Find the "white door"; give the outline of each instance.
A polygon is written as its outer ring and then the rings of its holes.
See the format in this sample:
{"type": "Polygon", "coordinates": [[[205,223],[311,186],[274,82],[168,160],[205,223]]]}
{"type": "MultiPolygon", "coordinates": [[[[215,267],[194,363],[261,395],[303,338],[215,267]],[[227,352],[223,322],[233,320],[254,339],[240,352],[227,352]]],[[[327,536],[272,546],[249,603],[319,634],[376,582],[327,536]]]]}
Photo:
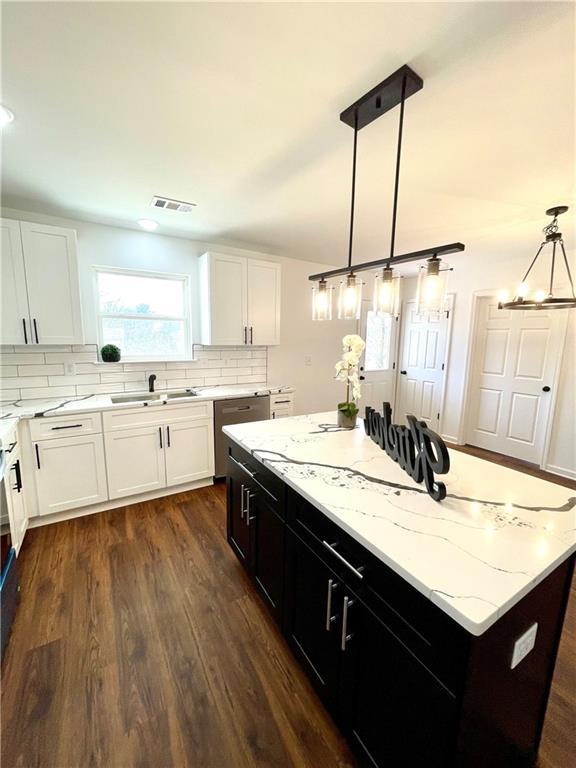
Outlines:
{"type": "Polygon", "coordinates": [[[209,287],[204,288],[207,292],[205,299],[209,303],[205,310],[208,314],[207,320],[203,319],[203,344],[222,345],[242,345],[247,343],[248,326],[247,317],[247,267],[245,258],[230,255],[210,253],[203,257],[208,260],[204,267],[208,272],[209,287]]]}
{"type": "Polygon", "coordinates": [[[32,326],[31,333],[35,342],[42,344],[83,344],[83,336],[77,258],[76,233],[72,230],[41,224],[20,222],[26,277],[26,281],[32,326]]]}
{"type": "Polygon", "coordinates": [[[496,298],[484,297],[479,300],[475,336],[474,356],[467,423],[467,443],[535,463],[541,462],[558,360],[562,352],[567,320],[567,311],[498,310],[496,298]]]}
{"type": "Polygon", "coordinates": [[[143,493],[166,487],[166,475],[164,455],[164,446],[165,436],[163,426],[149,426],[108,433],[105,436],[107,474],[110,499],[143,493]]]}
{"type": "Polygon", "coordinates": [[[41,441],[34,444],[36,467],[35,476],[40,516],[103,502],[108,499],[106,481],[106,473],[102,435],[97,434],[41,441]]]}
{"type": "Polygon", "coordinates": [[[21,486],[22,472],[20,454],[16,452],[13,456],[9,456],[10,460],[8,464],[7,473],[5,478],[9,520],[12,543],[18,556],[28,525],[28,519],[23,488],[18,486],[18,478],[21,486]]]}
{"type": "Polygon", "coordinates": [[[373,310],[371,301],[363,299],[361,318],[358,333],[366,341],[366,346],[361,364],[361,376],[365,377],[362,383],[362,396],[360,412],[363,416],[364,406],[370,406],[381,413],[383,402],[389,402],[393,408],[394,402],[396,382],[396,375],[395,366],[398,322],[394,317],[377,315],[373,310]]]}
{"type": "Polygon", "coordinates": [[[410,414],[426,422],[431,429],[438,431],[440,422],[448,326],[447,312],[416,313],[416,301],[408,301],[403,304],[402,335],[398,367],[398,392],[396,413],[394,419],[396,423],[404,423],[406,415],[410,414]]]}
{"type": "Polygon", "coordinates": [[[276,345],[280,343],[280,311],[281,289],[281,265],[276,263],[249,259],[247,267],[248,297],[248,342],[255,345],[276,345]]]}
{"type": "Polygon", "coordinates": [[[214,458],[213,419],[193,420],[166,425],[166,481],[168,486],[180,484],[206,478],[211,478],[214,474],[214,458]]]}
{"type": "Polygon", "coordinates": [[[0,284],[0,297],[1,301],[0,316],[0,322],[1,344],[23,344],[32,342],[31,331],[20,228],[19,221],[3,219],[0,222],[1,231],[0,254],[1,263],[0,284]]]}

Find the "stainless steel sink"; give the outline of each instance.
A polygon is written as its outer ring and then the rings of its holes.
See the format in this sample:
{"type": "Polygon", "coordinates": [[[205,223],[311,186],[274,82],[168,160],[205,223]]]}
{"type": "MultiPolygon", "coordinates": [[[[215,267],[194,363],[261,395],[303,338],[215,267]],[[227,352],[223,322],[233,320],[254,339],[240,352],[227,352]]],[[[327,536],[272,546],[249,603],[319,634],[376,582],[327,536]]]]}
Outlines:
{"type": "Polygon", "coordinates": [[[181,392],[171,392],[167,393],[166,397],[168,400],[182,398],[187,398],[191,397],[198,396],[198,393],[193,390],[181,392]]]}
{"type": "Polygon", "coordinates": [[[134,394],[116,395],[112,395],[111,398],[113,404],[124,403],[158,401],[166,397],[161,393],[132,393],[134,394]]]}

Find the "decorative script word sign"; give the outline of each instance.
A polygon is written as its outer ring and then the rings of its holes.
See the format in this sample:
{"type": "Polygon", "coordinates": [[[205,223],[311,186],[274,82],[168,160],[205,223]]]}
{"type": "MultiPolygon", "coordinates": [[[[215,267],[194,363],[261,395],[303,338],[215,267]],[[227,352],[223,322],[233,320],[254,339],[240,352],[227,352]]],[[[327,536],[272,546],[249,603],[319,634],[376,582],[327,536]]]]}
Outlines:
{"type": "Polygon", "coordinates": [[[375,442],[418,483],[425,483],[427,491],[434,500],[440,501],[446,497],[446,487],[444,483],[436,481],[434,474],[444,474],[449,471],[450,461],[447,447],[440,436],[428,428],[424,421],[419,421],[412,415],[406,415],[407,426],[393,424],[391,406],[386,401],[383,405],[383,416],[371,407],[366,407],[364,423],[366,434],[375,442]]]}

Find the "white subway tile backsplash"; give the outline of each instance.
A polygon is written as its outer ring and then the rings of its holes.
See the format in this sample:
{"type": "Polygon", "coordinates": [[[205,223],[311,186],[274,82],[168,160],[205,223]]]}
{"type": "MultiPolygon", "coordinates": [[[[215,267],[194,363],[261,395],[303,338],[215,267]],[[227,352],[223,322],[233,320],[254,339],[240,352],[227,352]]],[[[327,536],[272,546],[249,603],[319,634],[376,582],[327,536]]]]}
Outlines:
{"type": "Polygon", "coordinates": [[[137,363],[124,363],[124,370],[129,371],[145,371],[150,370],[155,368],[158,370],[166,370],[166,362],[139,362],[137,363]]]}
{"type": "Polygon", "coordinates": [[[84,352],[80,353],[68,352],[60,352],[58,353],[46,352],[45,357],[47,363],[55,363],[74,362],[78,363],[89,362],[97,362],[96,352],[84,352]]]}
{"type": "Polygon", "coordinates": [[[67,385],[98,384],[100,383],[100,374],[80,374],[78,375],[72,375],[68,376],[64,375],[60,376],[49,376],[49,385],[54,386],[67,385]]]}
{"type": "Polygon", "coordinates": [[[5,389],[1,388],[0,391],[0,402],[11,402],[16,401],[20,399],[20,389],[5,389]]]}
{"type": "Polygon", "coordinates": [[[13,388],[17,387],[21,389],[24,388],[35,387],[48,386],[48,377],[34,376],[32,377],[17,377],[4,379],[0,379],[0,387],[13,388]]]}
{"type": "Polygon", "coordinates": [[[15,345],[14,350],[19,353],[32,354],[40,352],[63,353],[71,352],[73,348],[69,345],[45,345],[31,344],[29,345],[15,345]]]}
{"type": "Polygon", "coordinates": [[[116,384],[103,384],[81,385],[76,387],[77,393],[78,395],[91,394],[106,394],[119,393],[124,391],[124,384],[118,383],[116,384]]]}
{"type": "Polygon", "coordinates": [[[146,375],[144,371],[125,372],[117,371],[119,372],[103,373],[99,373],[99,378],[102,383],[133,382],[138,381],[143,385],[146,380],[146,375]]]}
{"type": "Polygon", "coordinates": [[[237,384],[252,383],[259,383],[266,384],[265,379],[258,375],[248,375],[244,376],[238,376],[237,384]]]}
{"type": "Polygon", "coordinates": [[[238,378],[235,376],[231,376],[221,377],[215,376],[213,377],[207,377],[203,380],[206,386],[211,386],[230,385],[238,383],[238,378]]]}
{"type": "Polygon", "coordinates": [[[51,386],[46,387],[42,387],[26,389],[22,390],[21,395],[22,399],[38,399],[43,398],[74,397],[76,394],[76,387],[72,386],[51,386]]]}
{"type": "Polygon", "coordinates": [[[64,364],[44,364],[40,365],[18,365],[18,375],[23,376],[32,375],[55,375],[64,374],[64,364]]]}
{"type": "Polygon", "coordinates": [[[0,365],[0,377],[13,377],[17,376],[18,372],[17,366],[0,365]]]}
{"type": "Polygon", "coordinates": [[[45,361],[44,354],[39,353],[29,354],[17,352],[13,353],[2,353],[2,362],[7,365],[32,364],[43,364],[45,361]]]}

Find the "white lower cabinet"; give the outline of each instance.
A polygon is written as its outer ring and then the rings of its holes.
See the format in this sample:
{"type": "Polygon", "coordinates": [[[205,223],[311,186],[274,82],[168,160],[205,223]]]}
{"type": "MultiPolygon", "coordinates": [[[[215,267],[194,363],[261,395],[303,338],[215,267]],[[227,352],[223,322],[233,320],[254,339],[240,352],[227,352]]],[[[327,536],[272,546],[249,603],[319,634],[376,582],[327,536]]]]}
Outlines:
{"type": "Polygon", "coordinates": [[[20,453],[18,447],[14,446],[12,452],[8,453],[8,461],[5,479],[6,487],[6,492],[12,544],[18,556],[28,525],[28,518],[22,483],[22,473],[20,453]]]}
{"type": "Polygon", "coordinates": [[[213,419],[205,420],[191,420],[166,426],[166,448],[165,452],[166,482],[168,486],[189,482],[214,475],[214,456],[213,419]]]}
{"type": "Polygon", "coordinates": [[[36,485],[40,515],[46,515],[91,505],[107,500],[106,469],[102,434],[96,434],[39,441],[34,444],[36,467],[36,485]]]}
{"type": "Polygon", "coordinates": [[[164,440],[163,427],[155,425],[106,433],[105,438],[107,470],[110,500],[130,495],[153,491],[166,486],[166,472],[164,454],[164,440]]]}

